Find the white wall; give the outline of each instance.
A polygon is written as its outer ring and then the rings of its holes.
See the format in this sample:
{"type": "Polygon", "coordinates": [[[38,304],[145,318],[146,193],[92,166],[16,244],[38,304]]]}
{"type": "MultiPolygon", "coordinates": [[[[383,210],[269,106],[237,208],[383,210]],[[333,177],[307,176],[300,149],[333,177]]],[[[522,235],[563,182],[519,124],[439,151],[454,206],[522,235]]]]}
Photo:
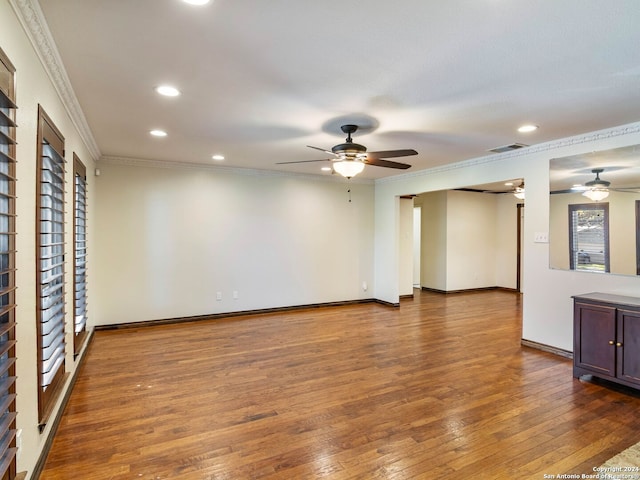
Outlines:
{"type": "Polygon", "coordinates": [[[96,302],[96,324],[110,324],[360,299],[373,298],[373,184],[347,182],[325,177],[295,177],[249,171],[245,173],[211,168],[161,168],[150,162],[135,162],[129,165],[101,161],[97,205],[98,251],[103,252],[94,263],[93,286],[100,294],[96,302]],[[221,292],[222,300],[216,300],[216,293],[221,292]]]}
{"type": "Polygon", "coordinates": [[[489,287],[496,286],[497,226],[497,195],[460,191],[448,191],[447,196],[447,237],[446,241],[447,271],[446,290],[450,291],[489,287]]]}
{"type": "Polygon", "coordinates": [[[396,195],[442,190],[492,182],[513,178],[524,178],[526,185],[526,210],[524,230],[524,277],[523,338],[529,340],[572,351],[572,295],[595,291],[601,291],[627,295],[638,295],[640,291],[640,278],[615,275],[597,275],[581,272],[558,271],[549,269],[549,244],[533,242],[535,232],[549,232],[549,159],[559,157],[631,145],[640,143],[640,122],[535,146],[509,153],[473,159],[457,164],[376,181],[376,232],[375,259],[377,288],[376,297],[394,303],[398,297],[397,269],[393,262],[393,255],[383,256],[382,252],[397,251],[396,195]]]}
{"type": "MultiPolygon", "coordinates": [[[[73,167],[73,152],[77,154],[91,173],[94,168],[94,162],[78,131],[22,28],[12,8],[7,1],[0,1],[0,45],[16,68],[17,123],[16,176],[17,209],[16,300],[17,380],[16,384],[17,402],[17,427],[21,432],[22,447],[18,452],[18,471],[32,471],[51,428],[50,421],[42,433],[38,430],[36,324],[36,262],[35,258],[36,156],[38,104],[42,106],[65,137],[67,167],[66,218],[67,231],[66,240],[66,272],[72,272],[72,207],[73,203],[71,183],[73,167]]],[[[93,273],[92,258],[95,251],[95,226],[94,220],[95,192],[94,177],[88,176],[88,219],[89,289],[89,315],[93,308],[91,277],[93,273]]],[[[67,312],[65,320],[67,336],[66,369],[72,375],[78,365],[73,356],[72,282],[67,280],[66,295],[67,312]]]]}

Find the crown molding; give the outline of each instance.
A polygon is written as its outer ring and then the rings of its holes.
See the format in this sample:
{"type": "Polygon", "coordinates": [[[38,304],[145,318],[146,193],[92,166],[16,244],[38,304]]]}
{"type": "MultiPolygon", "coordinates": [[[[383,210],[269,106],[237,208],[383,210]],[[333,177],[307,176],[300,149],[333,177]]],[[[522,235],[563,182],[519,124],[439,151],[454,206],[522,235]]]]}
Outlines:
{"type": "Polygon", "coordinates": [[[640,122],[637,122],[565,138],[548,142],[538,144],[508,152],[484,156],[414,172],[375,180],[376,185],[381,184],[392,183],[425,176],[459,169],[474,166],[484,165],[503,161],[507,159],[520,157],[541,152],[548,152],[566,147],[594,142],[627,135],[640,133],[640,122]]]}
{"type": "Polygon", "coordinates": [[[22,26],[45,70],[71,120],[94,161],[98,160],[101,154],[73,89],[71,83],[41,9],[37,0],[9,0],[22,26]]]}
{"type": "Polygon", "coordinates": [[[155,160],[116,156],[101,156],[97,166],[110,164],[137,167],[157,168],[200,171],[208,171],[246,176],[259,177],[272,177],[291,178],[338,183],[343,183],[373,185],[375,180],[360,178],[347,179],[339,175],[317,175],[296,173],[272,170],[233,167],[195,163],[190,163],[174,161],[155,160]]]}

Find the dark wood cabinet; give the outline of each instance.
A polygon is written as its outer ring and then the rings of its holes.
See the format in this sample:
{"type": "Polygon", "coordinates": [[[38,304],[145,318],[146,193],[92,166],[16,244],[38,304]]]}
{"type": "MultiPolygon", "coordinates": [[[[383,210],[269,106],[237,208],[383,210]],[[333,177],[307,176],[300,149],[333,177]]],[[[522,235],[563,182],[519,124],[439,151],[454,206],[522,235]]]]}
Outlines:
{"type": "Polygon", "coordinates": [[[573,375],[577,378],[583,375],[591,375],[636,388],[640,388],[640,298],[602,293],[591,293],[574,296],[574,360],[573,375]]]}

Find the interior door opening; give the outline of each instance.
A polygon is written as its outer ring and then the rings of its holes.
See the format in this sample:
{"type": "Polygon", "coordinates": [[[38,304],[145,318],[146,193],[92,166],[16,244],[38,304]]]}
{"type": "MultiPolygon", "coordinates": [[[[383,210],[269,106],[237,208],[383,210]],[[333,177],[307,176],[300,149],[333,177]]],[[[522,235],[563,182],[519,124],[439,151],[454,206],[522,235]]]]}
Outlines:
{"type": "Polygon", "coordinates": [[[419,289],[421,288],[421,238],[421,216],[422,214],[420,205],[413,208],[413,287],[419,289]]]}

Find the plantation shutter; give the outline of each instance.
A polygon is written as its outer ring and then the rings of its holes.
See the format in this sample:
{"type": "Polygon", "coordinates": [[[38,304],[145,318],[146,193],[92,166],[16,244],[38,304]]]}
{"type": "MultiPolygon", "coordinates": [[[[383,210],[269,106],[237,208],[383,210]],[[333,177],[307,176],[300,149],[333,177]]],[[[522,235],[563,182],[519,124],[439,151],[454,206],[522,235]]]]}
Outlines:
{"type": "Polygon", "coordinates": [[[41,425],[46,418],[51,409],[64,378],[65,370],[65,238],[64,212],[65,181],[64,138],[40,106],[39,113],[39,147],[37,217],[37,242],[38,260],[37,265],[38,297],[38,322],[39,412],[41,425]]]}
{"type": "Polygon", "coordinates": [[[15,370],[15,146],[16,142],[15,103],[15,70],[2,50],[0,50],[0,480],[12,480],[16,474],[16,443],[15,370]]]}
{"type": "Polygon", "coordinates": [[[87,211],[87,191],[86,168],[74,153],[74,307],[74,352],[77,356],[80,351],[87,332],[86,328],[87,322],[87,235],[86,229],[87,211]]]}

